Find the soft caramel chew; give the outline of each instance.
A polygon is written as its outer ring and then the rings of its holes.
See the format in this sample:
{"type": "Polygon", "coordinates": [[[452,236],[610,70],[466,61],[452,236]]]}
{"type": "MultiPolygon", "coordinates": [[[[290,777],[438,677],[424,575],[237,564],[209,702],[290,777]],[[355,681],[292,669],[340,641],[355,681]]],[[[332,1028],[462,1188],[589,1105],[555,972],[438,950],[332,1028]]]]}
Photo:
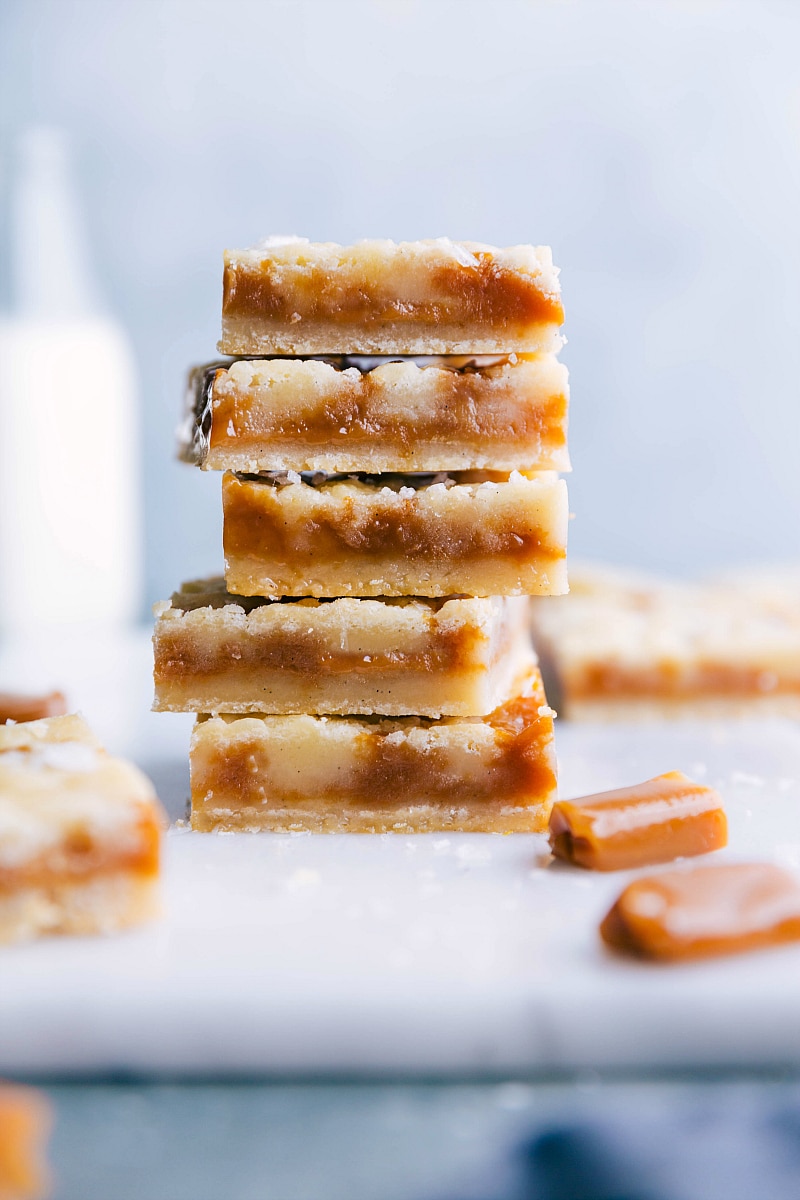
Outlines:
{"type": "Polygon", "coordinates": [[[420,242],[364,241],[348,247],[332,243],[312,243],[302,238],[271,238],[254,249],[225,251],[224,266],[221,352],[234,355],[387,354],[464,354],[550,351],[560,345],[558,328],[564,320],[557,275],[549,248],[523,245],[502,249],[477,243],[455,243],[445,238],[420,242]]]}
{"type": "Polygon", "coordinates": [[[198,718],[190,748],[193,829],[200,830],[250,830],[379,833],[388,832],[468,831],[489,832],[535,831],[545,829],[556,786],[552,709],[548,709],[538,672],[532,672],[519,694],[485,718],[381,718],[284,716],[198,718]]]}
{"type": "Polygon", "coordinates": [[[166,603],[157,605],[154,639],[155,709],[163,711],[191,711],[205,713],[444,715],[480,715],[488,713],[513,694],[516,680],[535,663],[528,627],[526,600],[522,597],[430,599],[356,599],[272,601],[231,596],[220,578],[188,583],[166,603]]]}
{"type": "Polygon", "coordinates": [[[50,1192],[50,1176],[46,1161],[46,1147],[52,1125],[52,1110],[46,1096],[37,1090],[0,1081],[0,1200],[43,1200],[50,1192]]]}
{"type": "Polygon", "coordinates": [[[740,952],[800,939],[800,882],[787,871],[768,863],[743,863],[708,866],[686,871],[674,870],[636,880],[628,885],[601,924],[601,937],[614,949],[640,957],[661,960],[680,960],[740,952]]]}
{"type": "Polygon", "coordinates": [[[149,781],[133,765],[107,755],[80,716],[68,715],[23,724],[0,726],[0,942],[18,940],[42,934],[107,932],[151,917],[156,912],[161,810],[149,781]]]}
{"type": "Polygon", "coordinates": [[[490,468],[494,470],[568,470],[567,433],[568,378],[566,368],[553,356],[514,356],[497,358],[443,358],[391,361],[341,356],[335,359],[262,359],[196,368],[190,376],[182,457],[209,469],[256,473],[281,470],[340,472],[434,471],[490,468]]]}
{"type": "Polygon", "coordinates": [[[697,784],[679,771],[673,771],[637,785],[571,800],[556,801],[550,817],[550,844],[554,856],[588,869],[610,871],[667,862],[679,857],[701,855],[727,845],[727,822],[720,797],[714,789],[697,784]]]}
{"type": "Polygon", "coordinates": [[[242,477],[228,473],[223,478],[223,535],[228,589],[244,596],[414,596],[556,594],[566,591],[567,496],[565,483],[548,472],[529,479],[515,472],[501,481],[466,481],[460,476],[422,486],[415,476],[327,481],[316,487],[299,480],[278,486],[260,477],[242,477]]]}
{"type": "Polygon", "coordinates": [[[65,696],[59,690],[40,695],[0,692],[0,725],[9,721],[24,722],[65,714],[67,709],[65,696]]]}
{"type": "Polygon", "coordinates": [[[731,716],[770,712],[800,717],[800,587],[781,586],[775,581],[758,588],[759,573],[700,584],[660,579],[629,572],[571,564],[569,597],[532,601],[533,631],[549,695],[561,714],[570,719],[639,720],[692,715],[731,716]]]}

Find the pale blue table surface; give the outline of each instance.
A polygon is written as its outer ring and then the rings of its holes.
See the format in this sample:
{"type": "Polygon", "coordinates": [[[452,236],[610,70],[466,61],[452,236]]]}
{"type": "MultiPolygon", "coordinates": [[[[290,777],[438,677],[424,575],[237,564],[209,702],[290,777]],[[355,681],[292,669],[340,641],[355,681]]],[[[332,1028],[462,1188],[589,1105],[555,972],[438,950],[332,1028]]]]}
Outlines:
{"type": "Polygon", "coordinates": [[[590,1075],[564,1081],[453,1083],[274,1082],[186,1084],[127,1082],[39,1083],[53,1100],[57,1114],[50,1155],[57,1181],[54,1200],[795,1200],[800,1194],[800,1077],[758,1074],[691,1078],[605,1079],[590,1075]]]}

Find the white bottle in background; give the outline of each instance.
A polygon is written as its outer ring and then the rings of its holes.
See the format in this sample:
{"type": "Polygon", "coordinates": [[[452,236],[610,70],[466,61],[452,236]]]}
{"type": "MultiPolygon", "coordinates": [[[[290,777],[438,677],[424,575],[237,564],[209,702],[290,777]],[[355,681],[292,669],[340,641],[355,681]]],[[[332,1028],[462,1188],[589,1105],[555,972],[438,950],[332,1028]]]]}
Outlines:
{"type": "Polygon", "coordinates": [[[120,325],[100,310],[72,184],[68,145],[59,130],[30,130],[21,141],[10,193],[11,312],[0,315],[0,636],[41,636],[60,627],[112,635],[136,621],[141,597],[141,548],[136,378],[130,344],[120,325]]]}

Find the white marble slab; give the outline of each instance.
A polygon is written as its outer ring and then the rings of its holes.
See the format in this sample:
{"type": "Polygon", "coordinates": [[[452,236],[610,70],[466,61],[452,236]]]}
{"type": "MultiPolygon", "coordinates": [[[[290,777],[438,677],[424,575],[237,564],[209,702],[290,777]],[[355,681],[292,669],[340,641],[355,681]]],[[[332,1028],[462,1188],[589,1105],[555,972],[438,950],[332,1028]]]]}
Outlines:
{"type": "MultiPolygon", "coordinates": [[[[506,1074],[608,1068],[800,1065],[800,946],[683,967],[654,967],[625,962],[604,952],[596,926],[630,874],[593,875],[550,863],[544,837],[463,835],[410,837],[201,835],[173,829],[166,840],[165,918],[158,926],[109,939],[54,939],[0,950],[0,1073],[118,1071],[174,1074],[245,1073],[506,1074]]],[[[675,767],[722,788],[730,818],[731,848],[715,858],[767,858],[800,870],[800,727],[786,721],[622,727],[562,726],[558,734],[564,796],[629,783],[675,767]]],[[[186,749],[191,718],[149,714],[149,648],[145,637],[93,648],[74,640],[60,646],[7,648],[0,661],[2,686],[63,684],[114,751],[132,754],[156,779],[173,816],[181,812],[187,789],[186,749]]]]}

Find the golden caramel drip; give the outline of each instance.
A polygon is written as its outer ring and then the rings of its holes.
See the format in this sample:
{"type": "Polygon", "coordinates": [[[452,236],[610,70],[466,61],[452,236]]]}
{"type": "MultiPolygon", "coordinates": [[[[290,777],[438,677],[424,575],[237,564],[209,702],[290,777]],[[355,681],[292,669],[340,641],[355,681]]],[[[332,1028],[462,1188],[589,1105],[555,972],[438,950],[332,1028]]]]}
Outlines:
{"type": "Polygon", "coordinates": [[[603,939],[611,948],[640,958],[674,961],[743,952],[800,939],[800,883],[791,873],[769,863],[741,863],[703,867],[688,871],[670,871],[636,880],[625,889],[599,927],[603,939]]]}
{"type": "Polygon", "coordinates": [[[714,789],[696,784],[678,771],[665,774],[635,786],[601,793],[569,801],[556,801],[550,819],[550,846],[555,856],[587,869],[609,871],[638,867],[706,853],[727,845],[727,821],[719,795],[714,789]]]}
{"type": "Polygon", "coordinates": [[[19,722],[27,722],[66,714],[67,710],[66,698],[59,690],[41,695],[30,695],[0,692],[0,725],[10,721],[19,722]]]}

